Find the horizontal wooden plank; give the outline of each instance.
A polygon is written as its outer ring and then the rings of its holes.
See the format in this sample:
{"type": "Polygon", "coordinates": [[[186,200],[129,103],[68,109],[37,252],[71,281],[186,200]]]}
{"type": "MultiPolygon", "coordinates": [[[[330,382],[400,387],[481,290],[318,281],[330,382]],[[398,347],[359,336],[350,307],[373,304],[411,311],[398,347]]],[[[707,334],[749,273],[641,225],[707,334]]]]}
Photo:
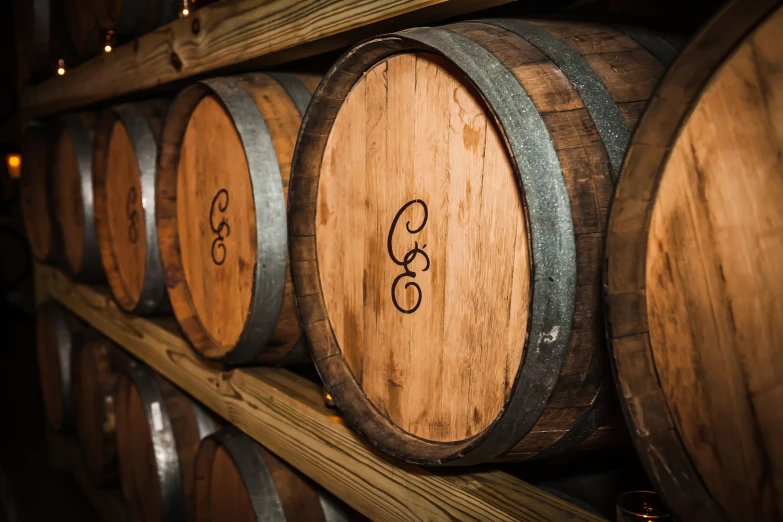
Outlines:
{"type": "Polygon", "coordinates": [[[390,459],[376,451],[353,431],[336,412],[325,407],[320,386],[282,369],[268,368],[226,369],[199,358],[179,334],[173,320],[153,320],[130,316],[119,310],[106,291],[72,283],[56,269],[36,264],[36,290],[39,296],[51,296],[210,408],[357,510],[374,520],[389,521],[418,520],[520,520],[541,522],[556,520],[584,520],[597,521],[602,519],[507,474],[495,470],[470,472],[450,470],[429,470],[390,459]]]}
{"type": "Polygon", "coordinates": [[[129,520],[125,502],[119,489],[101,489],[92,484],[87,475],[84,466],[81,452],[76,441],[62,437],[48,430],[48,447],[50,458],[62,465],[68,470],[85,493],[100,518],[105,522],[125,522],[129,520]]]}
{"type": "Polygon", "coordinates": [[[507,3],[511,0],[297,0],[224,0],[198,11],[189,17],[181,19],[68,71],[64,76],[53,78],[24,90],[21,97],[21,109],[23,121],[159,86],[165,84],[241,64],[251,67],[269,66],[346,46],[376,33],[435,21],[507,3]]]}

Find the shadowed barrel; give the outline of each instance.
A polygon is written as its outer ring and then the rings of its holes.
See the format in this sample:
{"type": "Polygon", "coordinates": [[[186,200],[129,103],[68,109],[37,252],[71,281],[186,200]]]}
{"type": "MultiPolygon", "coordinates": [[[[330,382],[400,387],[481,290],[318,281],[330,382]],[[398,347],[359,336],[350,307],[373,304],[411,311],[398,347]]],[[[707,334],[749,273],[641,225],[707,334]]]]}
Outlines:
{"type": "Polygon", "coordinates": [[[661,82],[633,137],[616,191],[606,237],[605,291],[612,360],[620,395],[637,449],[653,481],[680,520],[774,521],[783,519],[783,407],[783,205],[783,46],[783,9],[779,1],[735,2],[729,2],[693,39],[661,82]]]}

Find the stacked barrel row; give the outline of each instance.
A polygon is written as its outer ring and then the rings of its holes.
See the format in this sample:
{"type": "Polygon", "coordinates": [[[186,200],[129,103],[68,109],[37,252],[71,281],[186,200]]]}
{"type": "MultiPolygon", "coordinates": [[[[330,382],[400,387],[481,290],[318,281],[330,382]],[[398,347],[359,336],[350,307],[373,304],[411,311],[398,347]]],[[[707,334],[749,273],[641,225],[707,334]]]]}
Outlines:
{"type": "Polygon", "coordinates": [[[169,382],[85,325],[56,303],[46,303],[39,308],[37,316],[37,346],[40,378],[49,427],[61,437],[75,436],[81,449],[84,468],[96,488],[122,487],[130,520],[149,522],[223,521],[253,522],[257,520],[338,522],[347,519],[349,511],[338,501],[311,483],[234,427],[221,428],[222,422],[169,382]]]}
{"type": "Polygon", "coordinates": [[[257,74],[205,80],[186,88],[172,101],[165,119],[156,124],[138,105],[113,109],[91,128],[88,115],[64,116],[94,130],[81,168],[61,164],[63,131],[55,135],[53,197],[55,252],[74,277],[86,279],[101,272],[86,266],[99,257],[118,305],[131,313],[161,313],[170,307],[194,348],[205,357],[230,364],[298,362],[308,346],[323,382],[346,419],[377,448],[406,461],[429,465],[460,465],[541,458],[566,451],[618,445],[627,431],[613,407],[617,393],[639,454],[670,506],[682,518],[696,520],[705,513],[716,520],[775,520],[783,510],[776,495],[783,460],[774,435],[781,424],[779,351],[783,341],[779,259],[781,252],[780,178],[782,57],[771,36],[783,22],[783,13],[775,1],[744,8],[729,3],[680,56],[673,41],[643,29],[580,22],[492,19],[407,30],[365,41],[344,54],[321,81],[309,76],[257,74]],[[122,112],[130,108],[148,123],[144,148],[122,112]]]}

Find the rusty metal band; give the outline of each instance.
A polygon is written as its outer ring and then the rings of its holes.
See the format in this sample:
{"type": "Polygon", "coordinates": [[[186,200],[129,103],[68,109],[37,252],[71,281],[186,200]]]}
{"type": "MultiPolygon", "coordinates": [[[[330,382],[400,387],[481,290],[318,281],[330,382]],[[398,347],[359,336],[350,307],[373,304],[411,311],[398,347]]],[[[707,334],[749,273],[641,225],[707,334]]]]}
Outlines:
{"type": "Polygon", "coordinates": [[[58,430],[65,433],[71,432],[76,429],[75,407],[73,393],[73,357],[76,346],[76,341],[69,326],[65,309],[60,305],[54,302],[48,302],[42,306],[48,318],[54,333],[60,382],[61,410],[61,425],[58,430]]]}
{"type": "Polygon", "coordinates": [[[504,29],[515,34],[524,39],[543,53],[559,68],[574,87],[581,98],[596,127],[607,153],[614,180],[618,177],[630,139],[631,134],[610,92],[598,75],[580,55],[565,43],[544,29],[526,21],[514,19],[487,19],[480,22],[504,29]]]}

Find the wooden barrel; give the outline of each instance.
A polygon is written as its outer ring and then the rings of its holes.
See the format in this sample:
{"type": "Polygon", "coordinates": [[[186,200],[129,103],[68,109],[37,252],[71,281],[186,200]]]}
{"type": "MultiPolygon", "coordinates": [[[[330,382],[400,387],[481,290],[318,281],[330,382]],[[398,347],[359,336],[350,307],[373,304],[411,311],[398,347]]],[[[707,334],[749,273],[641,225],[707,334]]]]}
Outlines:
{"type": "Polygon", "coordinates": [[[20,207],[28,241],[33,256],[40,261],[54,261],[56,256],[56,231],[53,225],[53,211],[51,202],[52,156],[54,131],[50,125],[34,125],[27,128],[22,138],[22,158],[20,182],[20,207]]]}
{"type": "Polygon", "coordinates": [[[606,443],[613,430],[604,423],[612,390],[604,348],[601,309],[601,246],[613,184],[635,123],[665,66],[632,35],[610,27],[586,23],[495,19],[404,31],[363,42],[344,55],[324,78],[305,115],[293,163],[289,206],[292,268],[298,305],[319,372],[340,410],[357,430],[385,452],[408,461],[432,465],[540,458],[581,445],[606,443]]]}
{"type": "Polygon", "coordinates": [[[61,250],[59,254],[64,268],[70,277],[81,281],[95,283],[104,281],[104,273],[98,244],[94,217],[92,172],[93,138],[96,117],[88,113],[61,115],[57,131],[53,157],[53,167],[56,174],[52,180],[52,196],[54,217],[58,234],[61,240],[61,250]]]}
{"type": "Polygon", "coordinates": [[[81,324],[68,312],[55,302],[50,302],[40,306],[37,311],[36,324],[36,343],[38,364],[43,400],[49,425],[56,433],[70,433],[75,427],[75,417],[71,378],[73,351],[80,341],[82,328],[81,324]]]}
{"type": "Polygon", "coordinates": [[[160,135],[167,108],[166,101],[158,100],[136,104],[126,104],[114,107],[103,112],[97,123],[94,142],[93,172],[95,223],[101,258],[111,292],[121,308],[131,313],[145,315],[168,309],[163,272],[155,225],[155,179],[160,135]]]}
{"type": "Polygon", "coordinates": [[[202,441],[196,460],[195,472],[196,477],[195,509],[197,522],[254,522],[260,520],[278,522],[292,521],[333,522],[344,521],[348,519],[341,503],[317,488],[286,464],[234,427],[230,426],[219,431],[202,441]]]}
{"type": "Polygon", "coordinates": [[[185,334],[201,355],[235,364],[254,362],[283,364],[302,361],[308,355],[293,297],[287,260],[286,199],[291,159],[301,119],[318,78],[288,74],[251,74],[244,76],[204,80],[183,90],[172,104],[164,128],[156,188],[156,206],[158,237],[171,306],[185,334]]]}
{"type": "Polygon", "coordinates": [[[145,366],[138,364],[131,367],[120,379],[117,389],[117,444],[122,488],[130,510],[130,519],[148,522],[193,521],[194,469],[195,459],[200,441],[218,429],[212,417],[198,405],[167,381],[145,366]]]}
{"type": "Polygon", "coordinates": [[[116,484],[118,478],[116,436],[116,412],[115,395],[120,374],[128,369],[131,360],[123,351],[101,336],[94,334],[78,348],[73,370],[73,394],[76,407],[77,431],[86,469],[94,483],[104,486],[116,484]]]}
{"type": "Polygon", "coordinates": [[[616,381],[637,449],[652,478],[679,520],[783,520],[783,344],[783,205],[783,47],[779,44],[783,26],[783,8],[778,1],[734,2],[727,4],[698,34],[664,77],[632,140],[613,203],[606,237],[606,310],[616,381]]]}
{"type": "Polygon", "coordinates": [[[111,31],[120,39],[129,39],[147,33],[155,28],[168,23],[176,18],[176,13],[174,9],[174,3],[170,0],[92,0],[92,7],[100,27],[106,32],[111,31]]]}
{"type": "Polygon", "coordinates": [[[106,33],[101,28],[93,4],[93,0],[64,0],[65,12],[65,22],[72,46],[77,60],[82,61],[101,54],[106,42],[106,33]]]}

